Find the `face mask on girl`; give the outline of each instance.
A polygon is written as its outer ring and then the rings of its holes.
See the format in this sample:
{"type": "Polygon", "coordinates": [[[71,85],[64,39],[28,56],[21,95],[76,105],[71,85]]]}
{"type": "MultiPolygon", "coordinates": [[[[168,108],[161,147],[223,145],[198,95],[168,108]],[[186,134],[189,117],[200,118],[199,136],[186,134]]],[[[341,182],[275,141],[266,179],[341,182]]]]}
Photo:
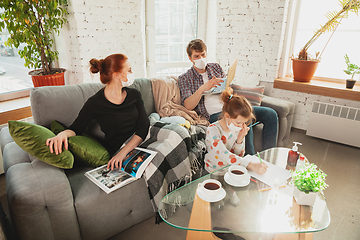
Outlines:
{"type": "Polygon", "coordinates": [[[207,63],[207,62],[206,58],[202,58],[200,59],[194,60],[194,66],[198,69],[204,69],[206,67],[207,63]]]}
{"type": "Polygon", "coordinates": [[[134,74],[132,73],[130,74],[128,74],[127,77],[127,82],[122,82],[123,86],[123,87],[127,87],[131,85],[134,81],[134,74]]]}
{"type": "Polygon", "coordinates": [[[230,130],[230,131],[235,132],[243,130],[242,129],[242,127],[238,127],[236,126],[231,122],[230,121],[229,119],[229,121],[230,123],[227,123],[227,125],[230,130]]]}

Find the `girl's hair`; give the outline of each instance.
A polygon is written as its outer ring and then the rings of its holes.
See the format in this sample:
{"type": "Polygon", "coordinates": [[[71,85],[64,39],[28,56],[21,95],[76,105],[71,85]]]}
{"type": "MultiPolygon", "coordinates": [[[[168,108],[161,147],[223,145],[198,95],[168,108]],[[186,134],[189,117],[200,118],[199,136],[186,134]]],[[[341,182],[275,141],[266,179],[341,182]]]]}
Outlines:
{"type": "Polygon", "coordinates": [[[103,84],[105,84],[109,83],[112,79],[113,73],[116,72],[120,72],[124,67],[124,65],[128,58],[123,54],[114,54],[110,55],[104,59],[102,59],[98,60],[94,58],[89,61],[90,63],[90,72],[95,74],[96,73],[100,72],[100,79],[103,84]]]}
{"type": "Polygon", "coordinates": [[[237,95],[232,95],[229,91],[225,90],[226,91],[223,91],[221,95],[221,99],[224,103],[222,109],[222,117],[224,116],[225,112],[229,114],[231,118],[235,119],[236,118],[240,115],[245,118],[249,118],[250,121],[251,120],[255,119],[255,117],[253,113],[251,104],[250,103],[245,97],[237,95]]]}

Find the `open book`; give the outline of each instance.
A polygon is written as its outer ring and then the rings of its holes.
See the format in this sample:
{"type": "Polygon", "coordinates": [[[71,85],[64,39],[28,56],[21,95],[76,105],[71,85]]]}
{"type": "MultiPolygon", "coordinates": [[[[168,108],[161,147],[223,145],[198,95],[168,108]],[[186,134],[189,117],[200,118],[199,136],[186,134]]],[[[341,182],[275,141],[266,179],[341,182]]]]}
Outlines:
{"type": "Polygon", "coordinates": [[[223,82],[218,86],[214,87],[208,91],[203,92],[203,95],[214,94],[219,94],[221,93],[230,86],[231,83],[235,76],[238,59],[238,56],[231,65],[228,70],[227,78],[222,78],[223,82]]]}
{"type": "Polygon", "coordinates": [[[146,149],[140,148],[135,148],[125,158],[122,163],[122,168],[113,170],[107,169],[107,165],[104,165],[97,168],[89,171],[85,173],[85,177],[86,176],[108,194],[113,191],[120,188],[125,185],[130,183],[141,177],[145,169],[154,157],[157,152],[146,149]]]}

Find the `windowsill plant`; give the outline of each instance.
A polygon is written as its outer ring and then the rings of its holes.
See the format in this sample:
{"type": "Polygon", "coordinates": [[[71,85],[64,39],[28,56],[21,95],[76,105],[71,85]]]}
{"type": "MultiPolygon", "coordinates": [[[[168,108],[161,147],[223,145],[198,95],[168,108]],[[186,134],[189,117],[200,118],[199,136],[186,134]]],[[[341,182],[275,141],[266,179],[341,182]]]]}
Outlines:
{"type": "Polygon", "coordinates": [[[292,178],[292,182],[295,186],[294,193],[294,197],[298,204],[303,205],[313,205],[316,197],[316,193],[321,191],[328,187],[325,181],[326,175],[321,169],[317,170],[317,166],[314,164],[307,164],[302,167],[296,170],[291,172],[292,178]],[[314,195],[308,197],[312,199],[308,201],[303,199],[307,197],[306,195],[314,195]],[[302,192],[304,196],[300,196],[302,192]]]}
{"type": "Polygon", "coordinates": [[[327,43],[321,52],[316,52],[315,57],[311,58],[308,54],[308,50],[313,43],[323,34],[327,32],[333,32],[328,41],[329,42],[333,34],[337,28],[343,18],[347,18],[349,12],[353,12],[357,14],[360,8],[360,0],[338,0],[342,8],[338,11],[328,12],[326,15],[328,21],[318,29],[316,30],[314,34],[310,39],[304,46],[300,51],[297,57],[292,56],[291,58],[293,62],[293,72],[295,81],[309,82],[313,76],[316,70],[322,54],[326,47],[327,43]]]}
{"type": "Polygon", "coordinates": [[[357,81],[353,79],[355,74],[360,74],[360,67],[358,65],[351,63],[347,54],[346,53],[344,57],[347,65],[347,69],[345,70],[343,70],[346,74],[351,76],[351,79],[347,79],[346,82],[346,88],[352,89],[354,85],[356,82],[357,81]]]}

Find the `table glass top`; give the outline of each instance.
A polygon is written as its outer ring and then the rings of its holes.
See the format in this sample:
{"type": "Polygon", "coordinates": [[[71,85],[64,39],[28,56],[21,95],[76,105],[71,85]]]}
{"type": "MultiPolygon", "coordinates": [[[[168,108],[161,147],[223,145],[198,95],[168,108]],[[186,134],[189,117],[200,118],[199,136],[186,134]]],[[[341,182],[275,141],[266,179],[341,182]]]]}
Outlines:
{"type": "MultiPolygon", "coordinates": [[[[323,193],[317,193],[314,206],[299,206],[296,202],[293,197],[294,186],[290,183],[290,179],[284,183],[279,185],[284,186],[278,189],[276,198],[273,190],[265,190],[271,187],[254,178],[250,182],[246,187],[234,187],[228,184],[224,180],[224,175],[228,170],[229,165],[218,171],[198,179],[170,193],[163,198],[159,206],[159,213],[163,220],[174,227],[186,230],[191,230],[213,232],[225,232],[240,233],[244,232],[253,233],[301,233],[321,231],[328,227],[330,223],[330,215],[323,193]],[[226,192],[226,196],[222,200],[208,204],[210,213],[208,214],[211,227],[198,226],[193,224],[189,224],[195,198],[198,184],[209,178],[218,179],[226,192]],[[222,230],[214,230],[214,227],[222,228],[222,230]]],[[[259,153],[262,159],[282,168],[290,170],[292,168],[287,164],[288,148],[272,148],[259,153]]]]}

